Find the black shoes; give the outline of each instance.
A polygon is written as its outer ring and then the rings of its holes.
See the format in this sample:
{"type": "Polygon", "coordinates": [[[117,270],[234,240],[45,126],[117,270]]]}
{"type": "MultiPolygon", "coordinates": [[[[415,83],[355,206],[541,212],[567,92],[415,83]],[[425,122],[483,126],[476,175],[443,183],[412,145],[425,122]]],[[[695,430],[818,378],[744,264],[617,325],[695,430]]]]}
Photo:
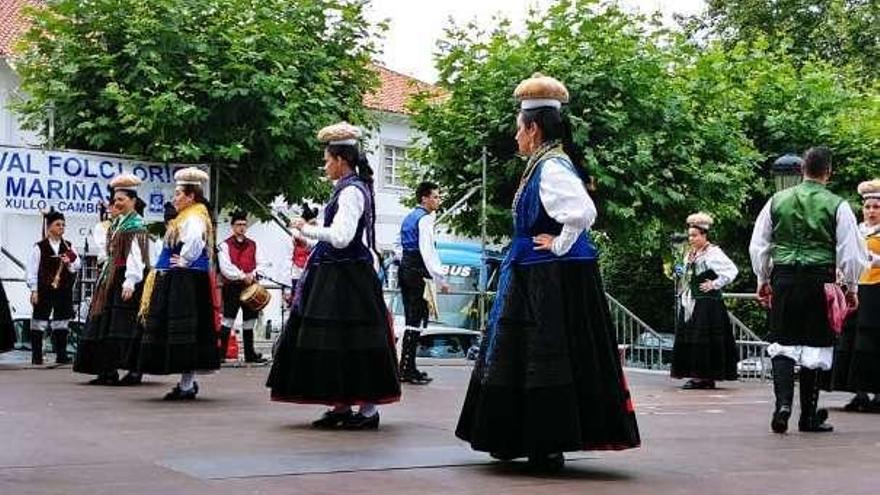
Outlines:
{"type": "Polygon", "coordinates": [[[345,411],[337,412],[333,410],[329,410],[324,413],[321,418],[312,422],[312,427],[323,429],[330,429],[335,428],[343,424],[346,420],[354,415],[350,409],[346,409],[345,411]]]}
{"type": "Polygon", "coordinates": [[[682,387],[682,389],[687,390],[695,390],[714,389],[716,388],[714,380],[699,380],[691,379],[686,382],[682,387]]]}
{"type": "Polygon", "coordinates": [[[342,428],[346,430],[374,430],[378,429],[380,418],[378,411],[376,411],[372,416],[365,416],[358,412],[342,422],[342,428]]]}
{"type": "Polygon", "coordinates": [[[198,392],[198,386],[197,382],[193,382],[193,387],[187,391],[183,391],[178,384],[168,393],[164,396],[163,400],[168,401],[179,401],[192,400],[196,399],[198,392]]]}
{"type": "Polygon", "coordinates": [[[773,415],[771,422],[771,428],[774,433],[782,434],[787,432],[788,427],[788,421],[791,415],[791,406],[781,406],[773,415]]]}
{"type": "Polygon", "coordinates": [[[261,364],[266,363],[269,361],[263,357],[261,353],[253,353],[245,356],[245,363],[257,363],[261,364]]]}
{"type": "Polygon", "coordinates": [[[560,471],[564,468],[565,459],[563,453],[555,453],[551,454],[528,456],[528,465],[533,471],[541,473],[555,473],[560,471]]]}
{"type": "Polygon", "coordinates": [[[140,385],[142,382],[143,375],[138,373],[132,374],[134,373],[129,372],[124,376],[115,385],[122,386],[133,386],[140,385]]]}
{"type": "Polygon", "coordinates": [[[317,420],[311,423],[313,427],[323,429],[334,429],[339,428],[347,430],[374,430],[378,428],[380,419],[378,411],[374,414],[370,416],[365,416],[360,413],[353,413],[350,409],[342,412],[336,412],[332,410],[327,411],[317,420]]]}
{"type": "Polygon", "coordinates": [[[402,373],[400,381],[404,383],[408,383],[416,385],[425,385],[430,383],[434,380],[426,374],[427,373],[416,370],[415,371],[406,373],[402,373]]]}
{"type": "Polygon", "coordinates": [[[99,375],[95,378],[86,383],[90,385],[105,385],[110,386],[117,385],[119,381],[118,373],[114,370],[113,372],[109,372],[99,375]]]}
{"type": "Polygon", "coordinates": [[[799,422],[799,431],[804,432],[811,432],[822,433],[833,432],[834,429],[832,425],[826,422],[828,415],[828,411],[825,409],[818,409],[812,418],[805,418],[802,416],[799,422]]]}

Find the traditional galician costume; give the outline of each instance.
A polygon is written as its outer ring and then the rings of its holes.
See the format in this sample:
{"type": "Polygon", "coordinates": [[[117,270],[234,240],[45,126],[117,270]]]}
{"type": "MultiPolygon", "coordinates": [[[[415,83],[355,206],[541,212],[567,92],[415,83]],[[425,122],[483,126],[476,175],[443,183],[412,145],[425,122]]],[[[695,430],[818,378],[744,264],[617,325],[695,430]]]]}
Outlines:
{"type": "Polygon", "coordinates": [[[613,324],[600,275],[597,250],[588,231],[598,215],[580,173],[562,147],[571,138],[556,130],[563,142],[546,140],[552,129],[539,126],[539,121],[562,120],[558,114],[542,120],[542,112],[558,113],[562,104],[568,102],[568,91],[558,80],[538,74],[520,83],[514,94],[521,103],[518,135],[538,125],[544,144],[534,143],[530,152],[520,143],[521,152],[530,154],[513,202],[514,227],[511,242],[500,272],[498,289],[455,433],[475,449],[503,460],[526,456],[537,470],[560,469],[564,462],[563,452],[585,450],[620,450],[639,446],[640,440],[634,409],[621,366],[613,324]]]}
{"type": "MultiPolygon", "coordinates": [[[[446,284],[446,279],[441,262],[434,243],[434,212],[423,204],[424,197],[418,197],[420,204],[405,217],[399,232],[399,242],[402,253],[398,273],[398,285],[400,289],[403,303],[406,325],[401,346],[400,369],[401,381],[419,385],[428,383],[433,380],[426,373],[419,370],[416,365],[416,354],[421,330],[427,327],[429,316],[429,307],[426,298],[426,280],[438,285],[446,284]]],[[[420,186],[416,195],[425,193],[430,194],[437,190],[436,186],[426,189],[420,186]]]]}
{"type": "Polygon", "coordinates": [[[300,217],[291,223],[307,238],[318,240],[308,259],[304,274],[297,287],[291,316],[276,345],[272,368],[267,382],[272,400],[334,406],[312,425],[321,428],[373,429],[379,426],[379,413],[375,405],[399,401],[400,394],[396,357],[390,320],[375,265],[375,217],[372,171],[358,147],[359,129],[344,122],[321,129],[317,138],[327,145],[325,152],[325,168],[328,178],[336,180],[331,197],[324,209],[324,226],[310,226],[300,217]],[[357,414],[351,410],[351,405],[361,405],[357,414]]]}
{"type": "Polygon", "coordinates": [[[203,193],[208,174],[194,166],[176,171],[174,176],[176,184],[174,203],[178,215],[168,222],[162,250],[156,263],[146,279],[140,312],[143,328],[139,359],[139,371],[154,375],[181,374],[180,382],[165,396],[166,400],[194,400],[199,389],[194,379],[194,373],[220,369],[219,338],[215,300],[215,277],[212,267],[214,239],[214,227],[203,193]]]}
{"type": "Polygon", "coordinates": [[[736,345],[728,312],[723,300],[721,290],[736,278],[739,270],[720,248],[706,239],[713,223],[711,216],[703,212],[690,215],[686,220],[691,247],[684,257],[684,274],[680,299],[680,313],[683,324],[676,334],[673,353],[671,376],[675,378],[691,378],[684,384],[683,389],[714,389],[716,381],[737,379],[737,354],[736,345]]]}
{"type": "Polygon", "coordinates": [[[249,363],[263,363],[267,360],[260,354],[255,352],[254,343],[254,329],[260,313],[241,303],[241,294],[250,285],[258,282],[258,278],[266,276],[269,264],[262,255],[258,244],[245,235],[247,227],[247,214],[241,211],[236,211],[230,216],[234,233],[218,245],[218,263],[221,275],[223,313],[220,337],[221,347],[221,357],[225,357],[232,328],[240,310],[242,314],[242,327],[245,361],[249,363]]]}
{"type": "Polygon", "coordinates": [[[859,305],[857,314],[852,317],[838,343],[835,353],[833,372],[834,389],[855,392],[855,397],[843,409],[858,412],[880,412],[880,179],[862,182],[858,187],[858,192],[863,199],[863,222],[859,224],[859,230],[866,243],[869,264],[859,279],[859,305]],[[874,394],[873,400],[869,397],[869,392],[874,394]]]}
{"type": "MultiPolygon", "coordinates": [[[[140,305],[143,281],[149,267],[149,238],[143,218],[132,208],[128,211],[118,211],[106,232],[106,260],[100,271],[92,298],[87,322],[80,338],[74,365],[74,371],[98,376],[88,383],[103,385],[115,385],[119,383],[117,369],[128,369],[131,365],[129,355],[136,341],[137,329],[137,316],[140,305]]],[[[121,193],[135,201],[141,180],[132,174],[120,174],[111,180],[110,185],[115,193],[121,193]]],[[[123,384],[139,383],[138,375],[129,375],[123,384]]]]}
{"type": "Polygon", "coordinates": [[[841,276],[841,282],[848,291],[854,291],[865,261],[864,249],[852,210],[847,202],[827,189],[825,185],[831,173],[830,152],[821,147],[807,151],[804,160],[804,181],[799,185],[777,192],[763,207],[756,220],[749,249],[753,269],[757,277],[759,301],[770,309],[770,327],[768,353],[771,357],[776,404],[771,423],[772,430],[777,433],[786,433],[792,410],[794,390],[794,367],[799,364],[800,398],[799,430],[805,432],[826,432],[834,430],[827,422],[827,410],[818,408],[820,372],[832,369],[834,336],[829,317],[826,293],[837,280],[837,271],[841,276]]]}
{"type": "Polygon", "coordinates": [[[69,321],[75,314],[73,306],[73,289],[77,273],[81,265],[81,260],[69,241],[63,239],[65,220],[63,213],[51,210],[44,216],[46,236],[39,242],[35,244],[28,258],[27,267],[27,284],[31,291],[31,302],[33,306],[31,328],[32,364],[43,364],[43,337],[47,330],[51,332],[52,345],[56,356],[56,363],[63,364],[71,362],[67,350],[69,331],[69,321]]]}

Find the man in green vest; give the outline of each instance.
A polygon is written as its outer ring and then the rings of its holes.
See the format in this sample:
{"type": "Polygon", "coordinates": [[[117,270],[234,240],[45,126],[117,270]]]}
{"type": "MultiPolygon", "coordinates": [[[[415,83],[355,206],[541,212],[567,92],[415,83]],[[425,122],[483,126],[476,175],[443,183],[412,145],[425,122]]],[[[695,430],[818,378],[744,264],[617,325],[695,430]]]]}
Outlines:
{"type": "Polygon", "coordinates": [[[858,306],[857,283],[866,261],[866,253],[850,204],[826,189],[832,171],[830,150],[816,146],[805,153],[802,166],[803,183],[778,192],[766,204],[756,220],[749,250],[753,269],[757,277],[759,302],[770,310],[770,329],[768,353],[771,357],[776,405],[771,423],[772,431],[785,434],[791,416],[794,391],[794,367],[800,365],[800,409],[799,430],[803,432],[831,432],[834,428],[825,422],[828,415],[827,410],[818,408],[819,372],[831,368],[833,354],[834,334],[829,325],[826,311],[825,284],[839,282],[845,286],[847,305],[853,308],[858,306]]]}

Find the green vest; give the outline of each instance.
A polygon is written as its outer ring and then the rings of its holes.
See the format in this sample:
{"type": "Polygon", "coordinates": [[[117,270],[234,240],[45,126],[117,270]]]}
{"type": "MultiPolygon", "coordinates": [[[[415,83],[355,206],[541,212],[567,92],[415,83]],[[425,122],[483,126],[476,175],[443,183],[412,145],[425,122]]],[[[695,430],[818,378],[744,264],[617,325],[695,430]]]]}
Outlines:
{"type": "Polygon", "coordinates": [[[814,181],[806,180],[800,184],[776,193],[771,199],[771,216],[773,227],[773,239],[772,258],[775,265],[834,265],[836,258],[836,218],[837,210],[843,199],[826,189],[825,186],[814,181]]]}

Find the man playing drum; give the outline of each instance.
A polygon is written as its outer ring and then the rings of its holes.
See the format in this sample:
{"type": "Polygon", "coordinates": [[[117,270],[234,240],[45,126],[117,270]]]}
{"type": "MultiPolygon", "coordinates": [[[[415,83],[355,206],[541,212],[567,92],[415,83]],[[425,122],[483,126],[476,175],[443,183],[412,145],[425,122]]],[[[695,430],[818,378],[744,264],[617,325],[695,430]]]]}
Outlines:
{"type": "Polygon", "coordinates": [[[246,212],[236,211],[231,216],[232,235],[218,245],[218,260],[223,282],[222,292],[223,306],[223,314],[221,332],[221,355],[225,357],[232,327],[240,309],[242,310],[243,320],[242,324],[245,361],[249,363],[263,363],[267,360],[254,350],[254,328],[259,313],[241,302],[241,293],[248,287],[257,282],[257,278],[265,276],[269,265],[261,255],[256,242],[246,236],[248,225],[246,212]]]}

